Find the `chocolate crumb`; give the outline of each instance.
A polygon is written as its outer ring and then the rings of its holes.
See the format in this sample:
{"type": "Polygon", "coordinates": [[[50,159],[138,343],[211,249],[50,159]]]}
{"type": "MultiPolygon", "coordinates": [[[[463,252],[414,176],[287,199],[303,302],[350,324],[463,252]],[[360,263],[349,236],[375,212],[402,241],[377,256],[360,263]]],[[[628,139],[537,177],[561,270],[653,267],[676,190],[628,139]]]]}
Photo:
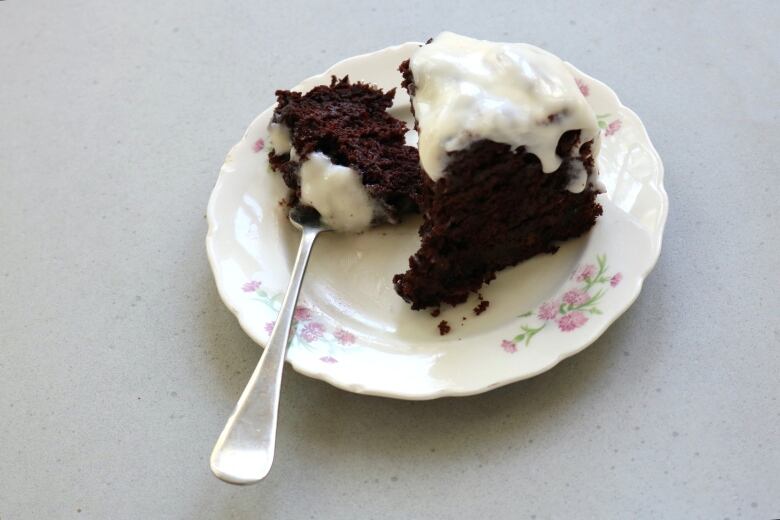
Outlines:
{"type": "Polygon", "coordinates": [[[439,316],[441,311],[440,310],[439,308],[436,308],[429,314],[434,317],[438,317],[439,316]]]}
{"type": "Polygon", "coordinates": [[[490,302],[486,300],[481,300],[477,307],[473,308],[474,313],[478,316],[484,312],[489,306],[490,302]]]}
{"type": "Polygon", "coordinates": [[[438,325],[438,328],[441,336],[448,334],[451,330],[451,328],[446,320],[442,320],[438,325]]]}

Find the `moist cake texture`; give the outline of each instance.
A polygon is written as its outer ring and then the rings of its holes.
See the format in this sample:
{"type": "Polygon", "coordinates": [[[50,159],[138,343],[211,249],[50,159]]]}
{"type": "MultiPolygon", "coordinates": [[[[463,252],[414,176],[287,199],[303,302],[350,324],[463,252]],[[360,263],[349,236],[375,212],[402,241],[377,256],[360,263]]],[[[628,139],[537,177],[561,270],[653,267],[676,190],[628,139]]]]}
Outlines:
{"type": "Polygon", "coordinates": [[[280,173],[292,193],[288,201],[291,206],[300,205],[312,208],[318,212],[322,221],[339,231],[358,232],[383,222],[396,223],[403,214],[418,211],[423,177],[416,148],[405,145],[406,124],[386,112],[393,104],[395,89],[385,92],[375,86],[359,82],[353,84],[347,76],[340,79],[333,76],[330,85],[317,86],[307,93],[280,90],[276,92],[277,102],[269,128],[271,150],[269,160],[272,169],[280,173]]]}
{"type": "Polygon", "coordinates": [[[603,188],[597,178],[596,160],[599,132],[595,115],[581,93],[568,67],[556,56],[529,45],[486,42],[444,32],[425,45],[399,67],[404,79],[402,85],[410,94],[419,137],[418,144],[423,173],[420,206],[423,217],[420,248],[409,260],[409,270],[393,278],[396,291],[416,309],[464,302],[470,294],[495,278],[496,272],[542,253],[555,253],[558,243],[587,233],[603,210],[595,198],[603,188]]]}

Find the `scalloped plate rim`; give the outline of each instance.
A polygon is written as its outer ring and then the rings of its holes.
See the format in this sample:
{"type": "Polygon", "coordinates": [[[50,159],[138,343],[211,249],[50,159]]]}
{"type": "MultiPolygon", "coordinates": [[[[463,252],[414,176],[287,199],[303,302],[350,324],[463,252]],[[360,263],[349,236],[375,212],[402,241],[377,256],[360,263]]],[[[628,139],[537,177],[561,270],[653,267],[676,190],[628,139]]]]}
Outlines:
{"type": "MultiPolygon", "coordinates": [[[[562,361],[582,351],[592,344],[621,316],[634,304],[642,290],[644,282],[657,263],[660,256],[665,226],[668,216],[669,203],[664,184],[665,169],[662,161],[650,138],[645,125],[636,113],[622,103],[617,93],[601,81],[583,72],[572,64],[566,63],[589,81],[597,84],[612,96],[617,106],[632,116],[641,130],[657,170],[655,177],[657,182],[656,188],[661,198],[660,212],[657,224],[657,233],[651,235],[653,254],[639,274],[631,292],[600,326],[593,329],[590,335],[575,348],[558,354],[551,362],[536,370],[522,373],[514,377],[506,377],[486,385],[468,388],[448,387],[425,393],[415,392],[406,392],[400,387],[391,391],[367,387],[361,384],[345,382],[326,370],[310,370],[287,360],[298,373],[324,381],[338,388],[358,394],[407,400],[427,400],[445,397],[460,397],[480,394],[503,386],[534,377],[555,367],[562,361]]],[[[240,326],[248,336],[260,346],[264,346],[262,340],[252,333],[247,323],[254,319],[242,311],[227,295],[220,277],[214,245],[214,236],[219,227],[218,220],[215,215],[215,204],[224,182],[224,177],[232,151],[247,140],[249,131],[260,118],[273,109],[273,105],[253,118],[242,137],[229,151],[208,201],[207,212],[208,229],[205,241],[210,268],[214,276],[219,296],[225,305],[238,319],[240,326]]],[[[378,50],[349,57],[339,61],[320,74],[312,75],[301,81],[299,85],[327,78],[338,67],[389,52],[397,51],[407,46],[422,45],[418,42],[407,42],[378,50]]]]}

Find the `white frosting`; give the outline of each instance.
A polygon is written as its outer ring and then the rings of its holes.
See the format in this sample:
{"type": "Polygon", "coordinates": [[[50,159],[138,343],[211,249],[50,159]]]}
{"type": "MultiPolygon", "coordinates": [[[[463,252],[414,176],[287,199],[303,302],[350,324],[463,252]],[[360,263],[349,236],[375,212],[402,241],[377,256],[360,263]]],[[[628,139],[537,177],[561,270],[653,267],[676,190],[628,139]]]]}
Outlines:
{"type": "Polygon", "coordinates": [[[473,39],[444,31],[413,54],[410,63],[415,85],[413,104],[419,130],[419,150],[422,167],[434,182],[443,176],[448,162],[448,153],[464,149],[479,140],[486,139],[510,145],[514,149],[522,146],[539,158],[545,173],[555,171],[563,161],[555,152],[560,136],[568,130],[581,130],[581,143],[594,139],[599,133],[596,117],[564,62],[557,57],[532,45],[515,43],[497,43],[473,39]]]}
{"type": "Polygon", "coordinates": [[[300,166],[301,202],[317,209],[321,216],[321,221],[337,231],[352,232],[359,232],[369,228],[376,216],[382,209],[371,199],[362,182],[360,174],[351,168],[333,164],[328,156],[320,152],[313,152],[306,156],[300,166]]]}
{"type": "Polygon", "coordinates": [[[269,140],[275,154],[279,155],[283,155],[291,151],[292,147],[292,143],[289,129],[286,125],[275,123],[271,123],[268,128],[269,134],[269,140]]]}
{"type": "Polygon", "coordinates": [[[272,123],[268,127],[270,144],[277,155],[290,154],[290,161],[300,161],[299,178],[301,189],[301,202],[316,209],[320,213],[322,222],[337,231],[350,232],[359,232],[369,228],[374,221],[383,219],[385,212],[379,204],[371,199],[364,186],[360,174],[351,168],[333,164],[328,156],[320,152],[314,152],[301,159],[297,151],[292,145],[290,131],[287,125],[272,123]]]}
{"type": "Polygon", "coordinates": [[[588,179],[588,173],[586,168],[581,159],[577,158],[573,158],[569,163],[569,173],[571,176],[567,186],[567,190],[573,193],[581,193],[586,187],[588,179]]]}

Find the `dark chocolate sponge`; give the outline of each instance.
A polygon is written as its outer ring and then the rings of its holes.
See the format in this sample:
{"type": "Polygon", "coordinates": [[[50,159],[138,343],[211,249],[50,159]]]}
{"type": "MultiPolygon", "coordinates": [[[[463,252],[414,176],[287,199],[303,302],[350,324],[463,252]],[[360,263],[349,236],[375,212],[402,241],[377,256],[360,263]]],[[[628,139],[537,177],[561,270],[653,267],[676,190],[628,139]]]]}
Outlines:
{"type": "MultiPolygon", "coordinates": [[[[293,147],[301,158],[316,151],[326,154],[334,164],[349,167],[359,172],[369,195],[380,202],[386,208],[388,221],[395,222],[404,213],[417,211],[421,193],[422,177],[417,149],[405,144],[406,124],[386,112],[393,102],[395,88],[385,93],[377,87],[363,83],[351,83],[347,75],[340,80],[333,76],[329,86],[317,86],[306,94],[284,90],[276,91],[278,103],[271,122],[285,125],[289,129],[293,147]]],[[[281,173],[285,182],[294,192],[289,202],[293,206],[301,196],[298,176],[299,162],[291,159],[289,152],[278,156],[272,151],[269,155],[270,167],[281,173]]]]}
{"type": "MultiPolygon", "coordinates": [[[[516,264],[541,253],[555,253],[559,242],[582,235],[593,226],[602,209],[595,200],[598,190],[589,182],[581,193],[572,193],[566,189],[573,175],[572,162],[581,160],[590,177],[596,167],[591,152],[592,142],[579,143],[579,131],[564,132],[555,151],[564,161],[555,172],[544,173],[539,159],[521,147],[514,151],[508,145],[486,140],[478,141],[466,149],[451,153],[445,176],[434,183],[423,171],[423,185],[420,205],[424,220],[419,232],[421,239],[420,250],[409,259],[409,270],[392,278],[396,291],[416,309],[464,302],[470,294],[495,278],[496,271],[516,264]]],[[[403,86],[414,96],[414,82],[407,60],[399,69],[404,77],[403,86]]]]}

